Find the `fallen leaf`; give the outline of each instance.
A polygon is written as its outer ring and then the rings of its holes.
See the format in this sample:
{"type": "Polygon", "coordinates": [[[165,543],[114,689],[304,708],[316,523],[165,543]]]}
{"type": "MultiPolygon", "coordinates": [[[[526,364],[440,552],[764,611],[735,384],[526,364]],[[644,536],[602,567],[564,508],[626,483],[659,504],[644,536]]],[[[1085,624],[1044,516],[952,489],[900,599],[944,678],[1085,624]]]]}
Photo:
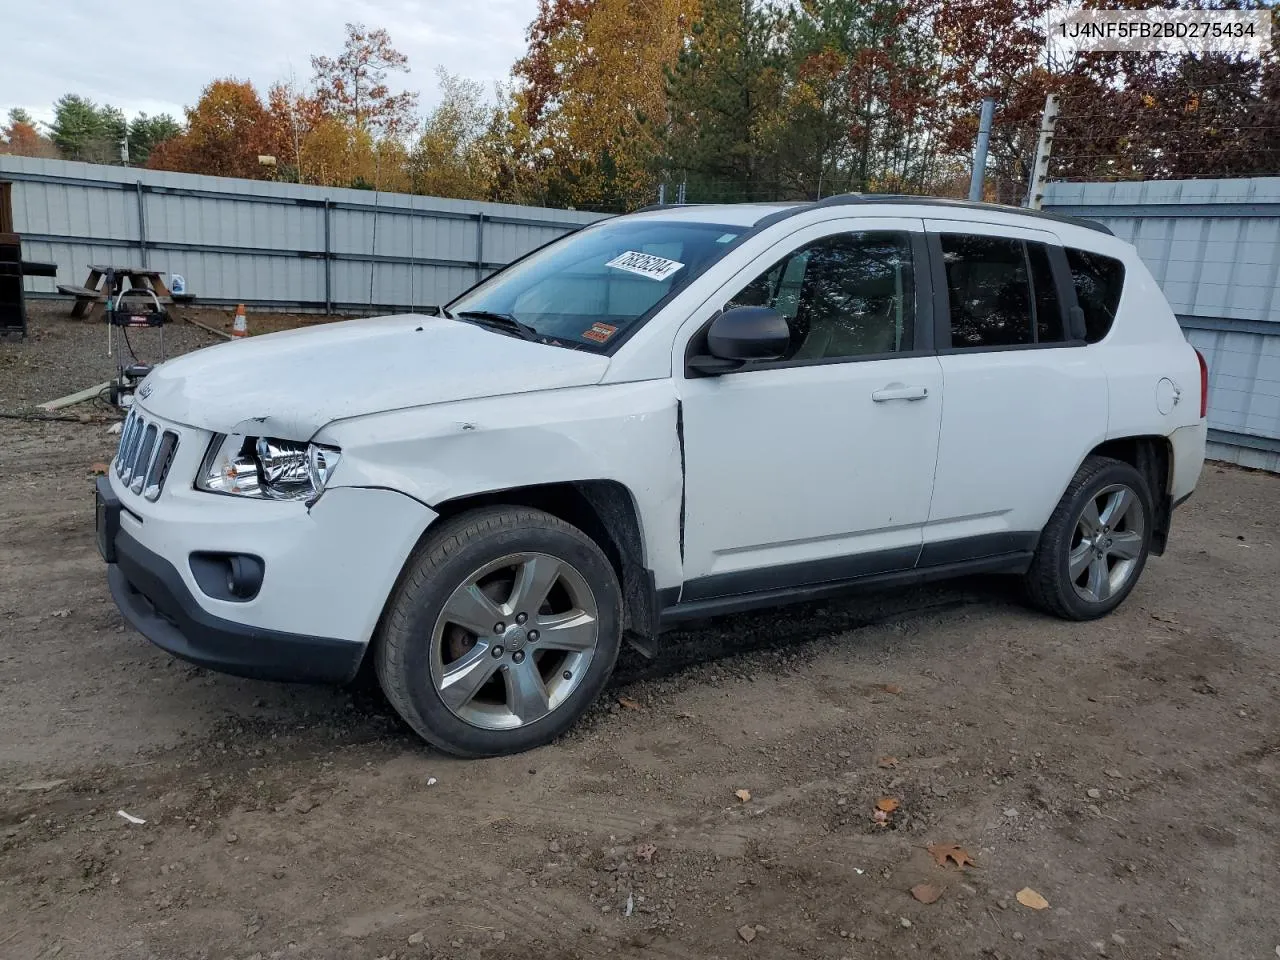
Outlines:
{"type": "Polygon", "coordinates": [[[1035,910],[1042,910],[1048,907],[1049,903],[1041,894],[1029,887],[1025,887],[1017,892],[1016,898],[1020,904],[1035,910]]]}
{"type": "Polygon", "coordinates": [[[94,476],[104,476],[108,473],[109,465],[103,462],[94,462],[90,468],[90,474],[94,476]]]}
{"type": "Polygon", "coordinates": [[[651,862],[654,855],[657,851],[656,845],[649,843],[639,844],[636,850],[636,854],[639,859],[647,863],[651,862]]]}
{"type": "Polygon", "coordinates": [[[756,938],[756,931],[754,927],[750,925],[743,925],[738,928],[737,932],[740,938],[745,942],[750,943],[756,938]]]}
{"type": "Polygon", "coordinates": [[[891,683],[881,684],[881,689],[892,695],[899,695],[902,693],[902,689],[899,685],[891,683]]]}
{"type": "Polygon", "coordinates": [[[751,794],[749,790],[745,789],[740,789],[735,792],[735,796],[743,803],[747,802],[751,800],[751,794]]]}
{"type": "Polygon", "coordinates": [[[935,902],[942,896],[943,889],[929,883],[921,883],[910,888],[911,895],[918,901],[925,904],[930,904],[935,902]]]}
{"type": "Polygon", "coordinates": [[[629,697],[621,696],[618,700],[619,705],[630,710],[642,710],[643,708],[639,702],[629,697]]]}
{"type": "Polygon", "coordinates": [[[960,845],[940,843],[926,846],[926,848],[939,866],[946,866],[948,860],[954,862],[956,866],[962,868],[968,865],[976,865],[976,863],[960,845]]]}
{"type": "Polygon", "coordinates": [[[876,806],[877,809],[886,813],[893,813],[900,805],[899,801],[895,798],[889,797],[885,797],[877,801],[876,806]]]}
{"type": "Polygon", "coordinates": [[[881,757],[877,762],[877,763],[880,768],[889,769],[896,768],[899,762],[897,758],[892,756],[881,757]]]}

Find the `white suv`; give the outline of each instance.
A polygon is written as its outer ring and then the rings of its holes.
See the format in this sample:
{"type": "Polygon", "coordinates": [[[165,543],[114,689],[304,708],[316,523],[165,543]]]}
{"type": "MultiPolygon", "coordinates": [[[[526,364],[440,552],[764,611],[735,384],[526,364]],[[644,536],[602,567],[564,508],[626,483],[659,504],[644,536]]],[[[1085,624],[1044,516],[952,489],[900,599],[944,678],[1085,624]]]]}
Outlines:
{"type": "Polygon", "coordinates": [[[334,324],[221,345],[160,365],[141,387],[110,474],[98,482],[98,535],[115,601],[132,624],[164,649],[201,665],[256,678],[345,682],[370,660],[393,707],[430,744],[463,756],[495,755],[537,746],[564,732],[605,686],[624,636],[644,646],[668,626],[693,618],[829,595],[863,584],[901,584],[980,571],[1022,575],[1032,603],[1064,618],[1105,615],[1133,589],[1149,553],[1165,549],[1173,508],[1193,492],[1205,453],[1205,368],[1134,249],[1095,224],[1008,208],[901,197],[845,196],[808,204],[658,208],[598,223],[533,252],[434,312],[334,324]]]}

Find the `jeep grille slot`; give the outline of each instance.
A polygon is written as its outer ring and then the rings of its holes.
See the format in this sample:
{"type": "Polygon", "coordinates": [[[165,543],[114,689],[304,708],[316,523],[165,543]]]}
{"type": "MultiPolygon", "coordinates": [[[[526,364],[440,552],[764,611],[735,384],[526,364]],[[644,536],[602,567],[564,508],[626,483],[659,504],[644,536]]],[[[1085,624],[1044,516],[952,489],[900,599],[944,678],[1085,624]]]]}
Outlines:
{"type": "Polygon", "coordinates": [[[114,465],[117,476],[134,494],[141,494],[151,501],[158,499],[177,450],[179,438],[175,431],[159,429],[157,424],[148,422],[135,408],[129,412],[122,427],[120,443],[114,465]]]}

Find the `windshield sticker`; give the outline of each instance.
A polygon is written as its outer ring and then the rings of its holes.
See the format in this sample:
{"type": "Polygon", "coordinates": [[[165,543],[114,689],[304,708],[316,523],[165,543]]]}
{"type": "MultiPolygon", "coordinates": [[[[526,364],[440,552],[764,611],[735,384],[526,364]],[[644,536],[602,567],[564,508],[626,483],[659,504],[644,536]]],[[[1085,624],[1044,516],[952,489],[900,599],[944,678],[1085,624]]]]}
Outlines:
{"type": "Polygon", "coordinates": [[[626,271],[658,281],[666,280],[685,265],[682,263],[657,256],[628,250],[608,262],[606,266],[626,271]]]}
{"type": "Polygon", "coordinates": [[[600,322],[596,322],[589,328],[580,335],[585,339],[599,343],[604,343],[616,333],[618,328],[616,326],[600,322]]]}
{"type": "Polygon", "coordinates": [[[716,242],[722,244],[732,242],[738,235],[734,233],[725,233],[718,238],[716,242]]]}

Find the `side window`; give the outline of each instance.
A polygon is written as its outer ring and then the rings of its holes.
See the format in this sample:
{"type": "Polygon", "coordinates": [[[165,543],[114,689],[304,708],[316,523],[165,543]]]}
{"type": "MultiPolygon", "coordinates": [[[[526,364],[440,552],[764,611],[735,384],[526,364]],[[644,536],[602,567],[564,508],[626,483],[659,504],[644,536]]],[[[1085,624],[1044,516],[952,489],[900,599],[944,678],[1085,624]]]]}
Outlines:
{"type": "Polygon", "coordinates": [[[953,348],[976,349],[1061,342],[1065,339],[1062,313],[1047,248],[1043,244],[1002,237],[955,234],[940,235],[947,283],[953,348]]]}
{"type": "Polygon", "coordinates": [[[1086,342],[1095,343],[1106,337],[1115,318],[1124,283],[1124,266],[1119,260],[1099,254],[1068,248],[1066,253],[1079,305],[1084,312],[1086,328],[1086,342]]]}
{"type": "Polygon", "coordinates": [[[912,350],[914,341],[915,290],[910,237],[905,231],[869,231],[836,235],[813,242],[784,257],[734,295],[725,306],[760,305],[772,307],[787,319],[792,334],[787,359],[797,361],[852,358],[912,350]]]}
{"type": "Polygon", "coordinates": [[[1026,261],[1020,241],[1006,238],[943,233],[941,240],[950,304],[951,346],[958,348],[980,348],[1032,343],[1031,310],[1031,294],[1026,261]]]}

